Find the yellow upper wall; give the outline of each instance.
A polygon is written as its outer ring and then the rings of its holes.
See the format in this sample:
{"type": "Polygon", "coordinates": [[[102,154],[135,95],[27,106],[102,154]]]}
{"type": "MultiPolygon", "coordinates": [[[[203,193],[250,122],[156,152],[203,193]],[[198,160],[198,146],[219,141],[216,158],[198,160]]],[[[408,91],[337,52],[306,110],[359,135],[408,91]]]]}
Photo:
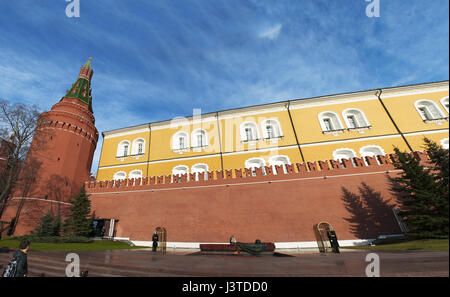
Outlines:
{"type": "Polygon", "coordinates": [[[191,121],[182,121],[169,123],[165,122],[161,124],[151,126],[150,161],[164,160],[177,158],[194,157],[204,155],[208,155],[220,153],[220,144],[216,117],[207,117],[209,118],[198,119],[191,121]],[[180,132],[183,133],[187,136],[185,146],[186,144],[186,149],[174,149],[174,135],[180,132]],[[202,130],[206,132],[205,146],[197,145],[194,141],[196,133],[202,130]]]}
{"type": "Polygon", "coordinates": [[[222,153],[236,152],[259,149],[263,149],[288,146],[296,144],[295,134],[294,134],[287,109],[283,107],[277,107],[270,109],[259,108],[259,110],[251,112],[235,112],[235,114],[219,116],[220,128],[220,133],[222,141],[222,153]],[[250,124],[254,126],[256,130],[255,141],[246,141],[245,136],[245,132],[246,124],[250,124]],[[279,128],[276,137],[269,139],[266,130],[266,124],[271,122],[276,124],[279,128]]]}
{"type": "MultiPolygon", "coordinates": [[[[153,123],[105,132],[99,167],[99,178],[111,179],[113,174],[122,170],[127,173],[136,167],[144,174],[156,175],[169,174],[173,166],[184,165],[190,168],[198,163],[206,163],[211,170],[220,170],[222,162],[225,169],[242,168],[248,158],[262,158],[267,162],[275,154],[288,156],[291,163],[303,162],[297,145],[296,134],[306,161],[331,159],[335,150],[347,148],[358,153],[363,146],[378,146],[386,153],[393,152],[393,145],[407,150],[406,143],[401,136],[378,98],[376,90],[367,91],[290,101],[225,111],[186,118],[181,120],[153,123]],[[324,125],[319,115],[325,112],[333,113],[339,121],[342,131],[328,132],[324,133],[324,125]],[[345,113],[350,110],[357,110],[363,114],[368,127],[360,129],[351,129],[345,113]],[[179,132],[184,132],[187,137],[185,150],[174,149],[174,135],[179,132]],[[203,147],[195,147],[194,140],[196,131],[204,131],[207,139],[203,147]],[[267,139],[266,125],[271,122],[279,126],[279,130],[273,138],[267,139]],[[250,124],[255,128],[254,140],[246,141],[245,125],[250,124]],[[126,140],[130,145],[128,156],[121,156],[118,146],[126,140]],[[137,148],[132,142],[141,138],[144,146],[142,154],[133,154],[137,148]]],[[[448,112],[442,104],[441,99],[449,96],[448,81],[437,83],[383,89],[381,95],[382,101],[400,130],[411,143],[413,149],[421,149],[420,143],[424,136],[440,141],[448,136],[448,112]],[[424,122],[413,103],[424,98],[435,103],[441,111],[444,118],[439,121],[424,122]]]]}
{"type": "Polygon", "coordinates": [[[441,91],[427,92],[416,94],[414,91],[398,93],[391,93],[387,92],[382,94],[381,97],[389,112],[399,128],[404,133],[408,133],[420,131],[424,131],[438,129],[449,129],[448,117],[449,115],[447,111],[441,103],[441,99],[449,96],[448,86],[447,90],[441,91]],[[415,103],[423,99],[432,101],[439,109],[444,117],[448,119],[436,122],[424,122],[415,106],[415,103]]]}
{"type": "Polygon", "coordinates": [[[135,130],[121,132],[116,134],[109,134],[104,136],[101,155],[100,158],[99,167],[123,164],[128,164],[148,161],[148,144],[150,135],[150,131],[148,128],[146,129],[139,128],[135,130]],[[143,154],[138,154],[133,150],[137,150],[136,143],[138,139],[142,139],[144,143],[143,150],[143,154]],[[118,149],[119,144],[125,142],[129,142],[128,155],[126,156],[123,155],[123,150],[118,149]]]}
{"type": "Polygon", "coordinates": [[[356,97],[354,101],[348,100],[330,100],[330,102],[319,106],[315,106],[307,103],[294,106],[291,111],[295,128],[298,134],[300,144],[305,144],[328,141],[332,141],[365,137],[394,134],[398,133],[391,121],[376,97],[372,95],[372,98],[360,101],[356,97]],[[356,129],[350,129],[344,118],[344,111],[352,110],[354,109],[358,110],[364,114],[370,128],[356,129]],[[323,128],[320,121],[319,114],[331,112],[339,119],[340,127],[344,130],[333,133],[328,132],[323,133],[323,128]]]}

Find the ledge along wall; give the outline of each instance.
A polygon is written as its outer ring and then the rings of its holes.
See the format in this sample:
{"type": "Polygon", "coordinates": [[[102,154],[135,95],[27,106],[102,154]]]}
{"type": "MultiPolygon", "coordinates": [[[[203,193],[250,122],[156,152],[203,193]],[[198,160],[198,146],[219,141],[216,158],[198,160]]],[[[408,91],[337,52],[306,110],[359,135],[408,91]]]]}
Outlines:
{"type": "MultiPolygon", "coordinates": [[[[206,173],[208,180],[203,181],[202,173],[196,182],[194,174],[178,176],[174,179],[171,175],[118,181],[98,181],[85,183],[92,202],[91,208],[97,218],[116,219],[114,236],[118,238],[126,238],[132,241],[149,244],[155,228],[164,227],[167,233],[167,247],[198,247],[198,243],[226,243],[233,234],[239,242],[254,242],[257,238],[264,242],[274,242],[279,247],[300,247],[302,242],[308,242],[314,246],[315,239],[314,226],[323,221],[330,223],[336,232],[339,240],[343,243],[355,244],[359,240],[373,239],[378,235],[400,234],[401,230],[391,209],[382,208],[376,215],[379,226],[369,226],[369,230],[356,232],[358,223],[349,221],[353,213],[347,209],[343,199],[343,187],[358,196],[363,183],[370,187],[386,204],[396,207],[397,201],[389,189],[389,181],[387,176],[394,176],[400,172],[391,164],[397,155],[366,157],[366,162],[360,158],[349,160],[343,159],[341,163],[334,160],[292,164],[287,166],[287,174],[280,165],[276,167],[277,174],[274,174],[272,167],[265,167],[265,175],[260,167],[254,177],[249,169],[226,170],[206,173]]],[[[428,158],[424,152],[413,152],[415,156],[425,162],[428,158]]]]}

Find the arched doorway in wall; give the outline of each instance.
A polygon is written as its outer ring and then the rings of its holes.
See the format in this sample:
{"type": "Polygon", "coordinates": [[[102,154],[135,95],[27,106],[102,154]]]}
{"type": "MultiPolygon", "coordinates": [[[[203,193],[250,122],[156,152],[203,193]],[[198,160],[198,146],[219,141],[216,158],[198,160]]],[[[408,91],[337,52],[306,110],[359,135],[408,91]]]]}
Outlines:
{"type": "Polygon", "coordinates": [[[330,243],[327,233],[327,231],[332,231],[333,227],[329,223],[325,222],[321,222],[314,226],[314,229],[319,250],[322,253],[332,252],[333,250],[330,243]]]}
{"type": "Polygon", "coordinates": [[[157,251],[159,252],[163,252],[163,254],[166,250],[167,234],[165,227],[157,227],[155,230],[157,234],[159,239],[157,251]]]}

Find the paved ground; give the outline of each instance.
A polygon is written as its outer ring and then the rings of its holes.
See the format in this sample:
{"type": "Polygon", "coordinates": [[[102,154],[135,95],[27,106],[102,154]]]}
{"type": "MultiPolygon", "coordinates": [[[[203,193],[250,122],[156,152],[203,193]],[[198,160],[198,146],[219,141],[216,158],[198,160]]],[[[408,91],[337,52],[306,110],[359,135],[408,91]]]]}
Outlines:
{"type": "MultiPolygon", "coordinates": [[[[197,276],[220,277],[288,277],[319,276],[365,276],[366,267],[369,263],[364,260],[369,251],[346,251],[340,254],[320,254],[312,250],[300,251],[281,251],[285,256],[264,255],[260,257],[223,255],[195,255],[193,250],[185,250],[169,251],[165,254],[153,253],[147,250],[125,250],[78,252],[82,271],[89,270],[89,277],[118,277],[122,276],[135,277],[184,277],[197,276]]],[[[377,251],[380,258],[380,276],[449,276],[449,252],[384,252],[377,251]]],[[[28,259],[30,276],[63,277],[68,263],[64,261],[68,252],[30,252],[28,259]]],[[[13,254],[0,253],[0,265],[5,266],[13,254]]]]}

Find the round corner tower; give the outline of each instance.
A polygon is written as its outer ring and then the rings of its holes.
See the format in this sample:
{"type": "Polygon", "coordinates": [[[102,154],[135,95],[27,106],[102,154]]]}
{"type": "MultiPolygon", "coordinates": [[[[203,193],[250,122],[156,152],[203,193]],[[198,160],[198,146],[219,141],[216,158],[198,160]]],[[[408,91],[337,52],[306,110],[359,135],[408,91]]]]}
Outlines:
{"type": "Polygon", "coordinates": [[[68,201],[74,198],[84,183],[90,179],[90,170],[99,135],[95,125],[92,107],[91,80],[93,73],[91,65],[91,57],[88,62],[82,67],[76,81],[59,102],[52,106],[51,110],[43,113],[39,117],[33,139],[19,179],[11,196],[2,218],[3,222],[15,218],[15,234],[25,234],[33,230],[42,216],[49,212],[56,214],[64,215],[70,205],[68,201]]]}

